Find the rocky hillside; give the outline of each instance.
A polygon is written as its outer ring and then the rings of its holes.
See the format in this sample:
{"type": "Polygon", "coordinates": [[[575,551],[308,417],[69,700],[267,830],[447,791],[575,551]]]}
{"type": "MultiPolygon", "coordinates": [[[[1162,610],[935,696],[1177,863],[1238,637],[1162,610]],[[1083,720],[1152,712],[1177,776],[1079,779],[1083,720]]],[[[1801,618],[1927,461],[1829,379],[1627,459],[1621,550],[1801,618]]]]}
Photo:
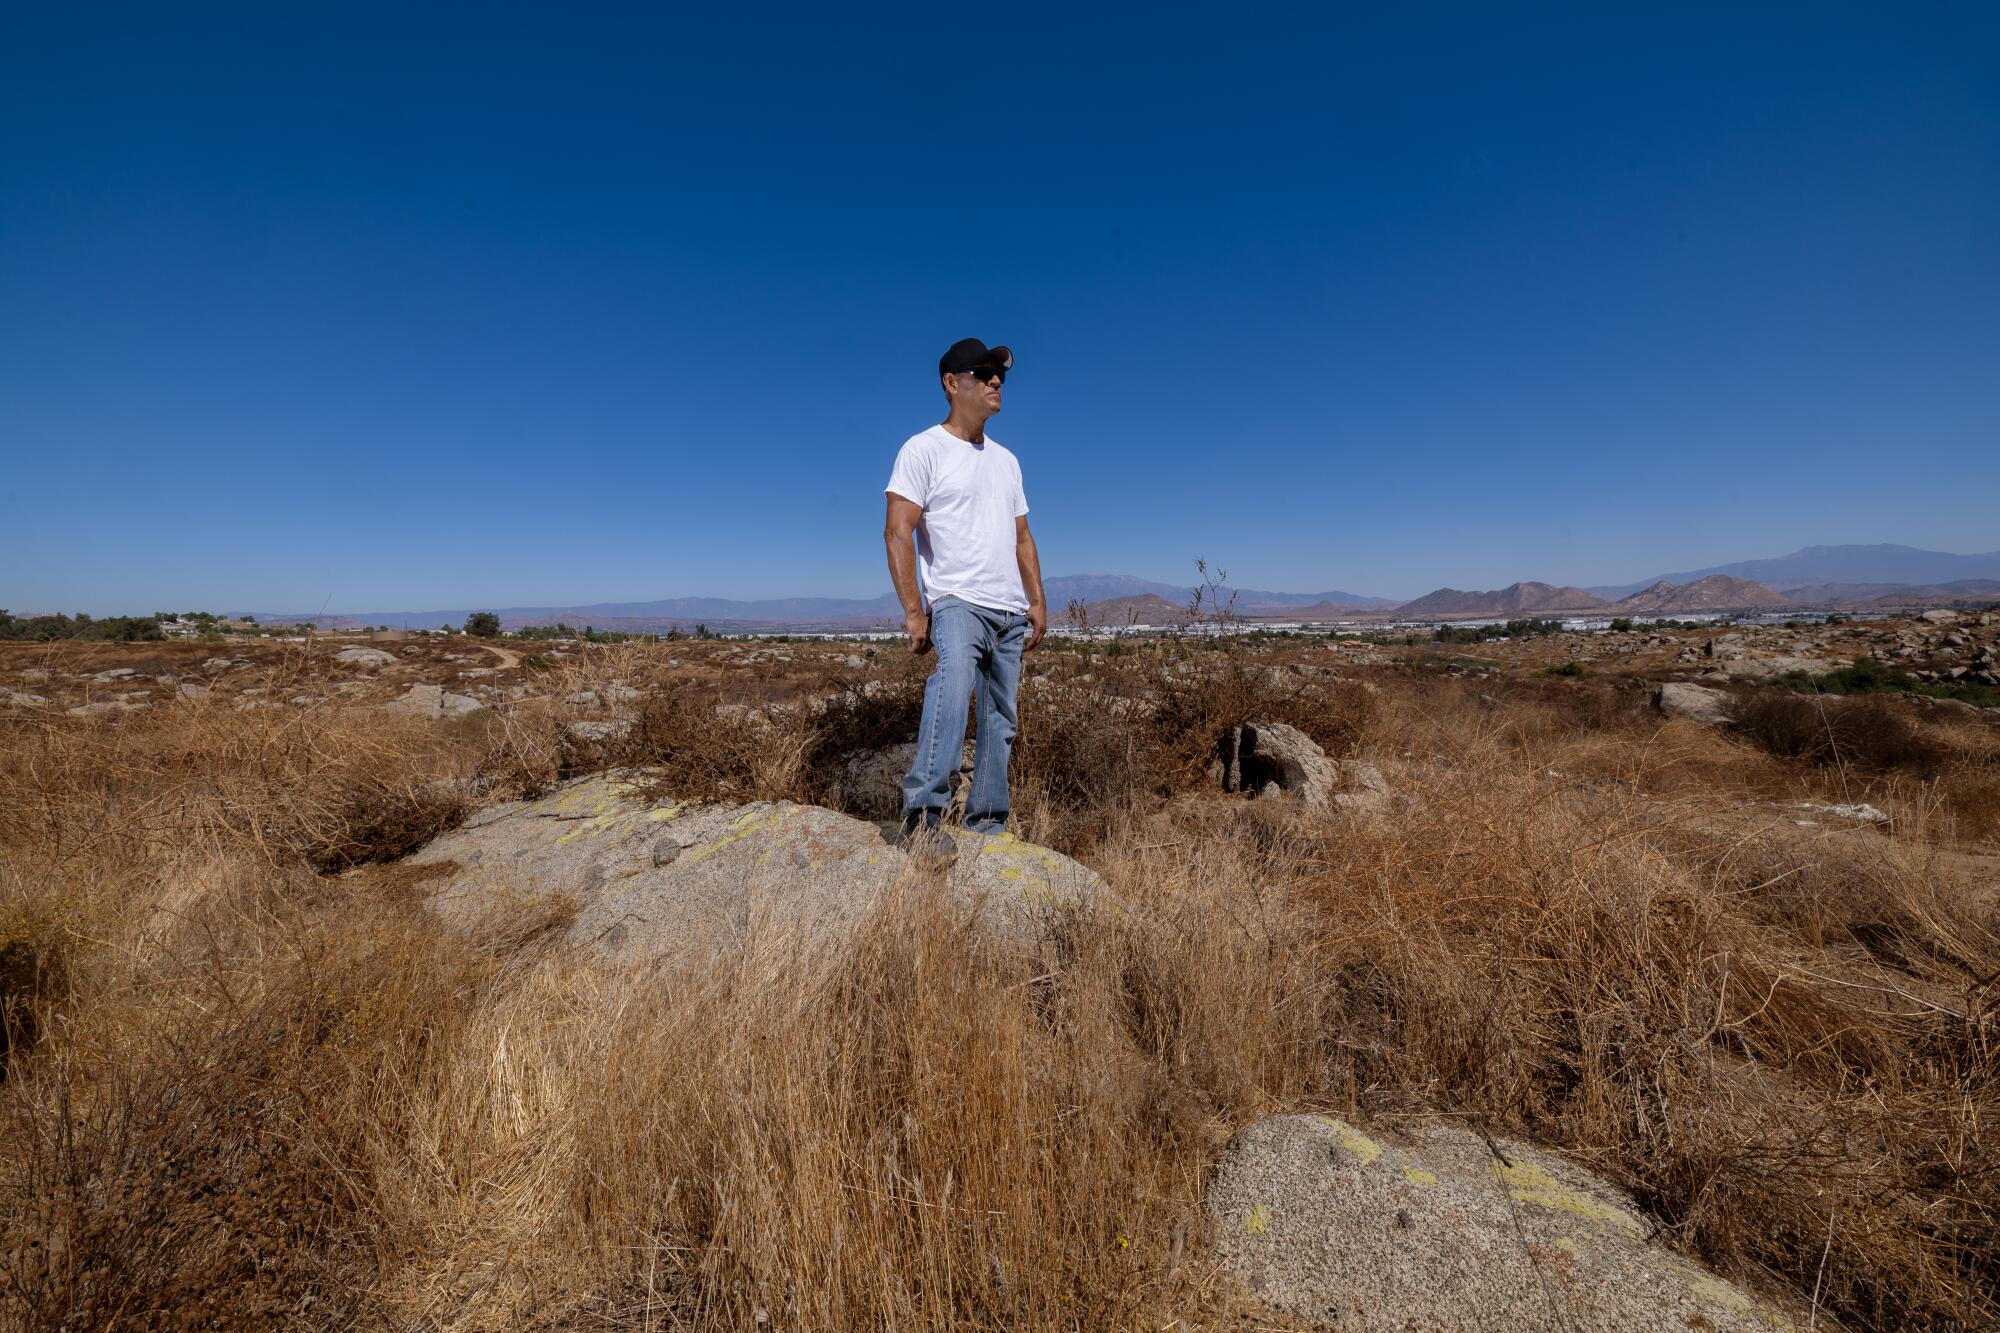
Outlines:
{"type": "Polygon", "coordinates": [[[1490,591],[1460,591],[1446,586],[1397,608],[1393,614],[1406,617],[1449,615],[1510,615],[1562,611],[1580,611],[1604,607],[1609,603],[1579,588],[1567,586],[1556,587],[1539,581],[1515,582],[1505,589],[1490,591]]]}
{"type": "Polygon", "coordinates": [[[1944,584],[1903,587],[1887,590],[1871,597],[1854,599],[1854,604],[1867,609],[1897,609],[1930,606],[1946,606],[1959,602],[1981,602],[2000,601],[2000,581],[1985,579],[1969,579],[1944,584]]]}
{"type": "Polygon", "coordinates": [[[1656,614],[1752,609],[1780,609],[1794,605],[1789,599],[1758,583],[1718,574],[1682,586],[1663,580],[1616,603],[1613,609],[1625,613],[1656,614]]]}
{"type": "Polygon", "coordinates": [[[1099,628],[1115,628],[1128,625],[1163,626],[1174,625],[1187,618],[1185,607],[1171,602],[1160,596],[1151,593],[1111,598],[1085,603],[1084,609],[1090,625],[1099,628]]]}

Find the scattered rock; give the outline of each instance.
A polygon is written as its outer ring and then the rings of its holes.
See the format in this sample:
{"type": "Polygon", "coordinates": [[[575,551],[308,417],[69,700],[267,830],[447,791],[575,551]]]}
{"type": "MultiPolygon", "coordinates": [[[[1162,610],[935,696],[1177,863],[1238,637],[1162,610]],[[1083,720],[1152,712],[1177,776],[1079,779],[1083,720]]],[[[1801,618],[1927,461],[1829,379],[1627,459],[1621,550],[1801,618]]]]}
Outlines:
{"type": "Polygon", "coordinates": [[[177,692],[180,697],[192,700],[198,700],[208,697],[211,692],[209,687],[193,682],[183,682],[177,688],[177,692]]]}
{"type": "Polygon", "coordinates": [[[1850,803],[1830,804],[1811,802],[1800,802],[1796,808],[1803,810],[1872,823],[1890,823],[1890,816],[1868,803],[1850,803]]]}
{"type": "Polygon", "coordinates": [[[32,668],[20,672],[21,679],[27,683],[47,683],[51,678],[48,669],[32,668]]]}
{"type": "MultiPolygon", "coordinates": [[[[596,956],[619,961],[701,957],[755,934],[783,936],[816,946],[841,944],[910,864],[881,827],[821,808],[784,803],[648,805],[628,775],[606,774],[571,781],[541,800],[490,807],[409,859],[412,864],[456,867],[435,883],[431,905],[451,923],[469,927],[498,923],[536,897],[565,894],[576,900],[566,939],[596,956]]],[[[978,905],[982,922],[1022,938],[1037,938],[1053,913],[1106,899],[1107,891],[1095,873],[1063,856],[1004,834],[991,837],[953,828],[960,855],[945,879],[951,895],[978,905]]]]}
{"type": "Polygon", "coordinates": [[[333,660],[368,670],[372,670],[393,664],[398,660],[395,656],[381,649],[363,646],[348,646],[333,654],[333,660]]]}
{"type": "Polygon", "coordinates": [[[579,707],[590,707],[598,705],[600,701],[598,694],[594,690],[582,689],[565,696],[563,702],[568,705],[579,707]]]}
{"type": "Polygon", "coordinates": [[[99,683],[114,683],[130,679],[140,674],[136,669],[127,667],[109,669],[96,673],[91,679],[99,683]]]}
{"type": "Polygon", "coordinates": [[[0,693],[5,695],[5,700],[9,707],[47,707],[49,701],[45,696],[23,691],[5,690],[0,693]]]}
{"type": "Polygon", "coordinates": [[[1740,633],[1726,633],[1709,640],[1703,650],[1706,655],[1714,659],[1730,661],[1741,660],[1747,656],[1747,649],[1744,636],[1740,633]]]}
{"type": "Polygon", "coordinates": [[[721,721],[743,723],[756,730],[763,730],[769,727],[770,719],[762,709],[741,703],[723,703],[715,706],[712,715],[721,721]]]}
{"type": "Polygon", "coordinates": [[[1333,794],[1331,800],[1333,807],[1359,813],[1384,812],[1396,802],[1398,795],[1375,764],[1361,760],[1339,760],[1336,764],[1341,774],[1344,789],[1333,794]]]}
{"type": "Polygon", "coordinates": [[[1776,656],[1767,658],[1733,660],[1727,670],[1732,679],[1762,679],[1793,672],[1802,672],[1809,675],[1822,675],[1844,664],[1823,659],[1792,656],[1776,656]]]}
{"type": "Polygon", "coordinates": [[[479,702],[465,695],[448,693],[441,686],[433,684],[419,684],[411,686],[405,694],[381,707],[388,711],[438,718],[457,718],[482,710],[479,702]]]}
{"type": "Polygon", "coordinates": [[[1922,611],[1918,618],[1931,624],[1949,624],[1956,623],[1960,618],[1957,612],[1940,609],[1922,611]]]}
{"type": "Polygon", "coordinates": [[[100,700],[69,708],[65,711],[69,716],[90,717],[102,717],[146,708],[150,705],[142,700],[115,699],[117,700],[100,700]]]}
{"type": "Polygon", "coordinates": [[[1222,1269],[1266,1304],[1313,1325],[1349,1331],[1567,1329],[1679,1333],[1695,1328],[1745,1333],[1796,1327],[1774,1307],[1649,1239],[1656,1230],[1624,1191],[1550,1152],[1455,1125],[1417,1124],[1398,1142],[1328,1117],[1297,1115],[1266,1119],[1239,1132],[1222,1157],[1206,1205],[1222,1269]]]}
{"type": "Polygon", "coordinates": [[[1654,696],[1655,707],[1667,717],[1682,717],[1709,726],[1727,725],[1732,715],[1732,699],[1723,691],[1684,682],[1670,682],[1661,686],[1654,696]]]}
{"type": "Polygon", "coordinates": [[[565,729],[566,734],[575,740],[594,744],[624,738],[630,734],[635,724],[632,719],[611,719],[607,720],[581,720],[570,722],[565,729]]]}

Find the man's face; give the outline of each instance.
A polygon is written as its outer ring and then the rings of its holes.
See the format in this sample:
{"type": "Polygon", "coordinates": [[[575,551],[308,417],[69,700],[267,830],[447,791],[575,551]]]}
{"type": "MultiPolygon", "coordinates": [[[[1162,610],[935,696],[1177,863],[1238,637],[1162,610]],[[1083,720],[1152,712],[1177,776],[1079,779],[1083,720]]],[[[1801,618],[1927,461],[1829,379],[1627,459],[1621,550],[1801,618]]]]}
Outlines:
{"type": "Polygon", "coordinates": [[[991,367],[981,366],[969,371],[956,373],[951,376],[955,391],[955,401],[971,406],[982,406],[987,414],[997,413],[1001,407],[1004,372],[991,367]]]}

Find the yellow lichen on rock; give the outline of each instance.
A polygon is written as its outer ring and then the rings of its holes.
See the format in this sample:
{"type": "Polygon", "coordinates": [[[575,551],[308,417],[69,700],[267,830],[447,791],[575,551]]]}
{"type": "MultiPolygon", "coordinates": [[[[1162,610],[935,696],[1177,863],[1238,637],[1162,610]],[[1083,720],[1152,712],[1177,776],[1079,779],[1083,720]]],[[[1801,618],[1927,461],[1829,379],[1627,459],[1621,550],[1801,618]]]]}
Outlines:
{"type": "Polygon", "coordinates": [[[691,865],[701,862],[727,847],[748,838],[761,830],[777,823],[784,811],[780,810],[767,813],[747,812],[732,822],[730,833],[709,843],[693,848],[684,859],[691,865]]]}
{"type": "Polygon", "coordinates": [[[1243,1225],[1246,1232],[1253,1235],[1262,1235],[1268,1230],[1271,1218],[1270,1210],[1266,1205],[1258,1204],[1245,1216],[1243,1225]]]}
{"type": "Polygon", "coordinates": [[[632,817],[630,813],[612,809],[597,813],[580,823],[573,829],[557,837],[557,845],[569,845],[583,838],[592,837],[629,822],[632,817]]]}
{"type": "Polygon", "coordinates": [[[1627,1211],[1560,1182],[1543,1169],[1527,1162],[1507,1163],[1496,1161],[1493,1166],[1494,1175],[1508,1187],[1509,1196],[1516,1201],[1571,1214],[1590,1220],[1614,1226],[1633,1236],[1644,1235],[1644,1228],[1638,1219],[1627,1211]]]}
{"type": "Polygon", "coordinates": [[[1431,1186],[1437,1183],[1437,1176],[1430,1171],[1421,1168],[1405,1167],[1402,1172],[1404,1178],[1414,1184],[1425,1186],[1431,1186]]]}
{"type": "Polygon", "coordinates": [[[1344,1147],[1365,1165],[1373,1164],[1381,1155],[1384,1150],[1379,1143],[1357,1129],[1333,1117],[1321,1116],[1321,1120],[1335,1131],[1344,1147]]]}

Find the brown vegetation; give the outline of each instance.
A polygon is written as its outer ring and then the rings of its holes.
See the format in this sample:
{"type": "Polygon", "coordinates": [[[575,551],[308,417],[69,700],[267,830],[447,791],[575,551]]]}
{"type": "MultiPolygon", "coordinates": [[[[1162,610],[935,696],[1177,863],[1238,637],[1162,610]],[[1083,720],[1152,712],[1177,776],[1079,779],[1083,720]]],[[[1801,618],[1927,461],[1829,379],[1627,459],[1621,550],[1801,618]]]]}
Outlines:
{"type": "Polygon", "coordinates": [[[1985,725],[1832,710],[1837,759],[1795,718],[1750,711],[1743,740],[1649,714],[1643,687],[1594,679],[1455,678],[1428,666],[1333,674],[1312,651],[1046,656],[1025,695],[1015,778],[1020,831],[1089,859],[1131,910],[1075,923],[1033,949],[999,945],[912,883],[843,959],[807,961],[752,952],[673,976],[604,972],[552,944],[569,902],[526,898],[503,930],[457,937],[423,912],[421,876],[369,863],[397,856],[481,797],[542,788],[580,761],[556,698],[630,679],[646,697],[618,759],[661,763],[677,796],[826,798],[845,754],[910,737],[923,668],[900,658],[852,668],[817,652],[783,678],[729,670],[677,645],[690,665],[669,673],[664,649],[602,649],[549,673],[548,696],[449,725],[331,703],[247,712],[189,699],[111,721],[18,716],[0,724],[0,976],[11,1039],[0,1111],[0,1322],[9,1327],[1117,1327],[1228,1323],[1246,1311],[1206,1263],[1199,1204],[1205,1175],[1234,1126],[1281,1108],[1428,1109],[1551,1142],[1635,1189],[1676,1245],[1856,1327],[1979,1328],[2000,1319],[1994,854],[1997,747],[1985,725]],[[1368,756],[1412,799],[1392,817],[1341,822],[1206,791],[1215,732],[1251,716],[1294,723],[1335,753],[1368,756]],[[1870,800],[1894,816],[1886,829],[1799,825],[1797,801],[1870,800]]]}

